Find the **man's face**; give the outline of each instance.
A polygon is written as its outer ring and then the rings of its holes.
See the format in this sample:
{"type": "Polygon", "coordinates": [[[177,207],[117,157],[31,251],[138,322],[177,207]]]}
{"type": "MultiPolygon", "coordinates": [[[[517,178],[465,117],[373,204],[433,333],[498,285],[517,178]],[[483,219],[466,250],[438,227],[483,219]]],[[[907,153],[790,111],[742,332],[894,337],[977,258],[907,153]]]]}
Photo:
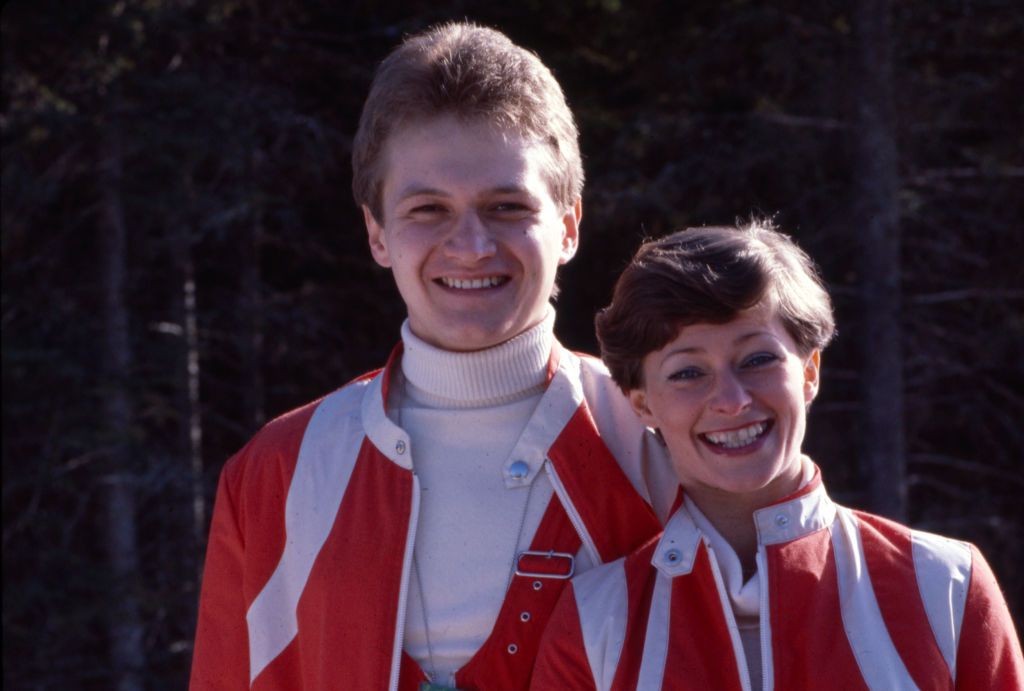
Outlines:
{"type": "Polygon", "coordinates": [[[558,266],[571,258],[576,251],[581,210],[580,202],[565,210],[555,203],[544,175],[551,156],[544,145],[481,122],[464,122],[446,115],[406,126],[390,136],[385,152],[386,171],[382,191],[382,218],[376,220],[367,208],[363,207],[372,255],[380,265],[391,268],[399,290],[407,306],[411,331],[428,343],[447,350],[470,351],[498,345],[537,324],[545,317],[558,266]]]}

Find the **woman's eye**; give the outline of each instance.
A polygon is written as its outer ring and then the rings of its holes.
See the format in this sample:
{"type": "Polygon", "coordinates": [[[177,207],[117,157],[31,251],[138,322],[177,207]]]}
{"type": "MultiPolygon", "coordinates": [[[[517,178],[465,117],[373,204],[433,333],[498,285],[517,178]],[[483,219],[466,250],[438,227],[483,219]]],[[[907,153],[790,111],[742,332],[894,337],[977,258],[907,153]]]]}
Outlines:
{"type": "Polygon", "coordinates": [[[743,363],[744,367],[758,367],[767,365],[778,360],[778,356],[771,353],[759,353],[750,357],[743,363]]]}
{"type": "Polygon", "coordinates": [[[686,381],[696,379],[703,375],[697,367],[687,367],[671,373],[668,378],[672,381],[686,381]]]}

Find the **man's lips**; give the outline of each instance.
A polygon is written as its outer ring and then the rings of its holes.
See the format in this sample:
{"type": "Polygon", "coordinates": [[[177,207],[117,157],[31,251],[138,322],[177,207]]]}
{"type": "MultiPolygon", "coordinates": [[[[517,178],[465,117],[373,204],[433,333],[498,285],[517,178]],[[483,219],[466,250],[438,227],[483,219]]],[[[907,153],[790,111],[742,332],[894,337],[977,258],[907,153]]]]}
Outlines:
{"type": "Polygon", "coordinates": [[[508,282],[510,278],[504,275],[493,275],[470,278],[460,278],[444,276],[434,280],[445,287],[456,290],[476,290],[488,288],[498,287],[508,282]]]}

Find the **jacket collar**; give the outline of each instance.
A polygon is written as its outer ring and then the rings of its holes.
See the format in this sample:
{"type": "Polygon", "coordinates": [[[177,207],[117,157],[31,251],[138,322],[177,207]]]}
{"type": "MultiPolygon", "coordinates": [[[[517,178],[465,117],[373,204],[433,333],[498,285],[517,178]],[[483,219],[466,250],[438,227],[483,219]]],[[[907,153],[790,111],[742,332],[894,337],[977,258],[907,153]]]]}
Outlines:
{"type": "MultiPolygon", "coordinates": [[[[809,483],[792,494],[775,503],[755,511],[752,516],[757,528],[759,546],[777,545],[797,539],[826,527],[833,522],[836,512],[836,507],[827,494],[822,482],[820,470],[815,466],[814,475],[809,483]]],[[[695,523],[684,500],[669,519],[651,559],[652,565],[669,578],[689,574],[692,570],[704,535],[695,523]]]]}
{"type": "MultiPolygon", "coordinates": [[[[583,400],[584,396],[580,380],[580,360],[554,340],[547,368],[547,387],[538,405],[502,469],[506,487],[529,486],[542,467],[548,451],[583,400]],[[524,476],[521,472],[512,473],[512,466],[521,461],[527,463],[528,471],[524,476]]],[[[413,468],[411,442],[408,434],[391,420],[387,413],[388,398],[400,367],[400,360],[403,348],[400,342],[393,350],[384,368],[367,382],[362,402],[361,417],[366,436],[383,455],[396,464],[408,470],[413,468]]]]}
{"type": "Polygon", "coordinates": [[[361,410],[362,425],[368,439],[382,454],[398,466],[408,470],[412,469],[410,436],[402,429],[389,419],[386,410],[386,403],[402,350],[401,342],[393,350],[383,370],[369,380],[363,395],[361,410]]]}

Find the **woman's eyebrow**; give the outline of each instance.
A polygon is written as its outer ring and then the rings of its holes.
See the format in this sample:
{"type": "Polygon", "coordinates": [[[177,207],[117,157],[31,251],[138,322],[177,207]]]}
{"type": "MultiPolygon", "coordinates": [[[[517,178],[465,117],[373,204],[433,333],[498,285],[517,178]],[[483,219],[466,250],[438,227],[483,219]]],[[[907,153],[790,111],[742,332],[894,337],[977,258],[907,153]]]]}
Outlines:
{"type": "Polygon", "coordinates": [[[762,336],[768,337],[773,340],[777,340],[776,336],[772,332],[764,330],[760,330],[758,331],[750,332],[737,337],[734,342],[738,344],[762,336]]]}
{"type": "Polygon", "coordinates": [[[667,353],[666,352],[666,357],[673,355],[680,354],[693,354],[703,352],[706,350],[700,347],[694,346],[683,347],[674,349],[667,353]]]}

